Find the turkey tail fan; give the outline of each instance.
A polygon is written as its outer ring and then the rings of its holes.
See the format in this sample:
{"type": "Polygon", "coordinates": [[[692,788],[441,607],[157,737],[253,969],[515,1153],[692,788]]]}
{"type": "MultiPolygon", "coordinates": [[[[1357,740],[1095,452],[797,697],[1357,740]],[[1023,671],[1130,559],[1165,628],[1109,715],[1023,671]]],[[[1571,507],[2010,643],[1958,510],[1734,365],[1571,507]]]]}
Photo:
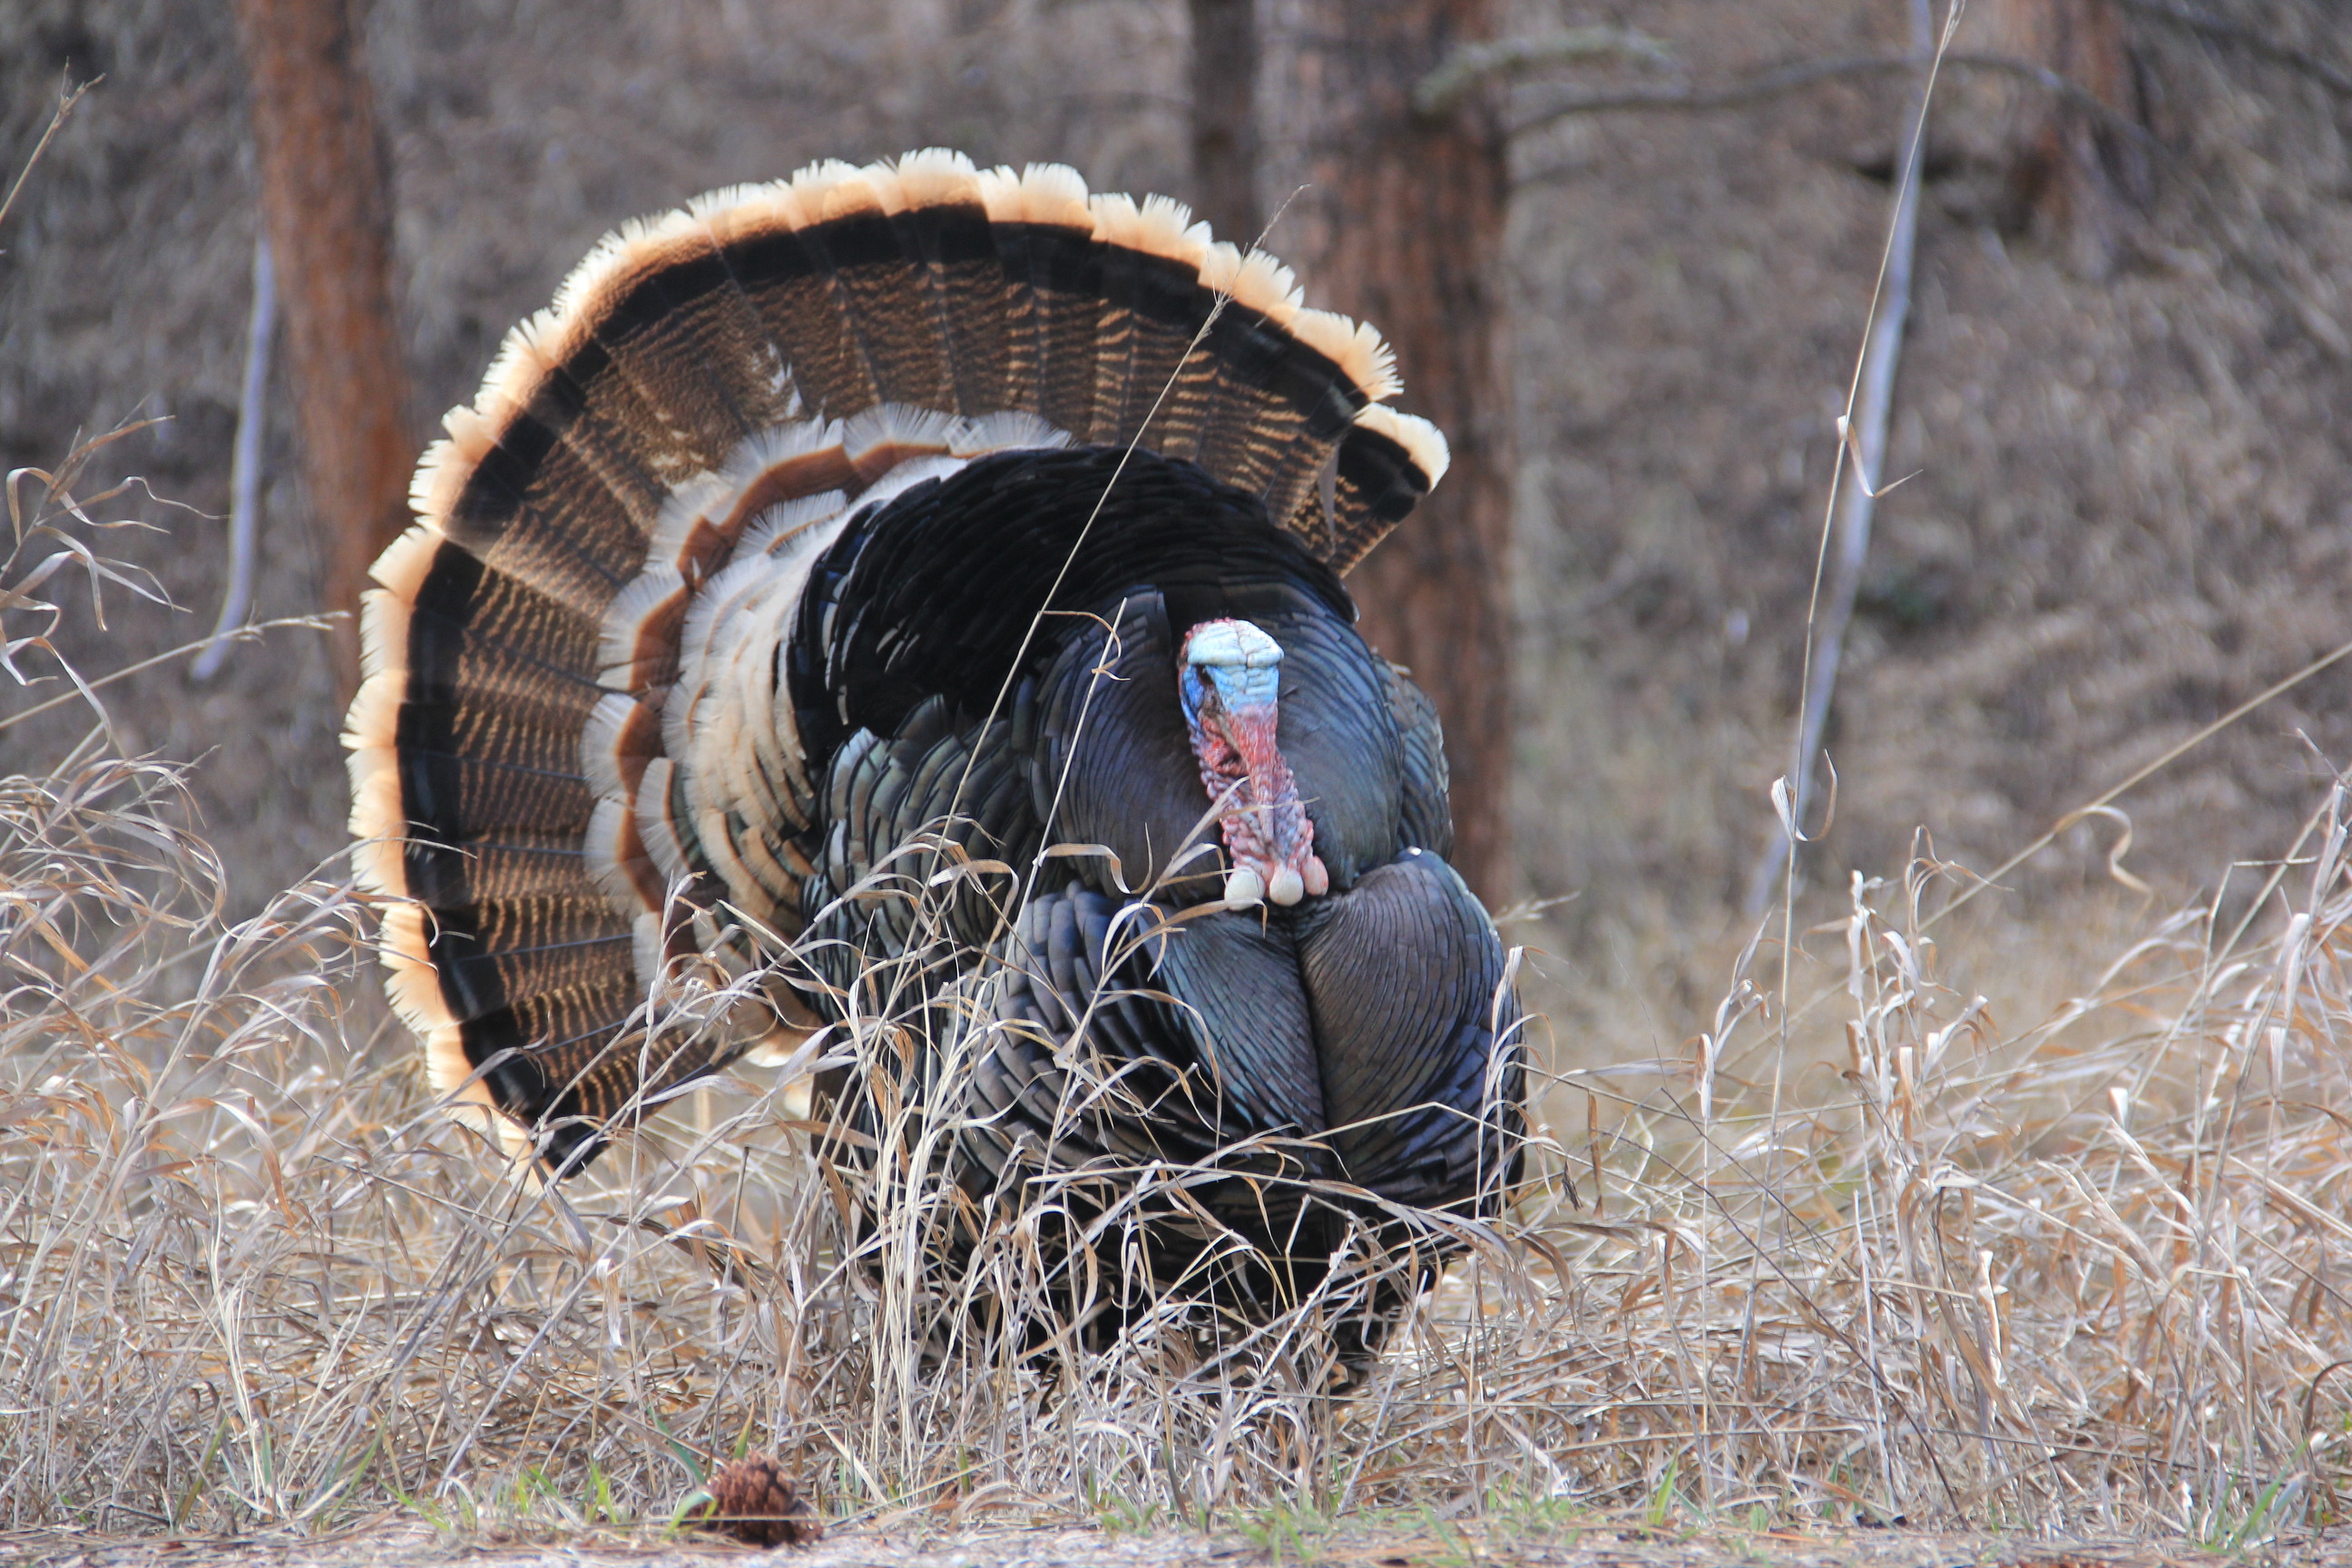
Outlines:
{"type": "Polygon", "coordinates": [[[346,721],[360,881],[387,900],[382,948],[394,1005],[425,1038],[434,1084],[574,1169],[633,1107],[749,1049],[796,1042],[819,1020],[781,983],[692,1031],[664,1030],[647,996],[687,970],[718,983],[753,973],[795,936],[824,758],[806,754],[779,658],[811,577],[858,509],[988,452],[1067,445],[1144,446],[1244,490],[1327,567],[1349,568],[1443,474],[1446,446],[1432,426],[1387,406],[1398,383],[1377,332],[1303,305],[1288,273],[1270,258],[1218,242],[1177,203],[1092,195],[1066,167],[985,170],[936,149],[864,167],[822,163],[777,184],[722,190],[600,242],[544,310],[509,333],[472,405],[450,412],[413,486],[417,523],[377,562],[365,611],[363,683],[346,721]]]}

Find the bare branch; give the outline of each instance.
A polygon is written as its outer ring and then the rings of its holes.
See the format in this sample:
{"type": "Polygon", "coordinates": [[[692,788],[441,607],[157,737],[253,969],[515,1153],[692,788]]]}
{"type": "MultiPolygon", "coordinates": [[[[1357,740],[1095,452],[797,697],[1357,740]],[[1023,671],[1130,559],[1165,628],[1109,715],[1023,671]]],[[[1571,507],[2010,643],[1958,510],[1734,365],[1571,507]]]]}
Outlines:
{"type": "MultiPolygon", "coordinates": [[[[1678,84],[1577,92],[1559,99],[1510,128],[1513,135],[1524,133],[1575,115],[1619,110],[1713,111],[1744,108],[1828,81],[1853,77],[1926,71],[1934,61],[1910,53],[1806,59],[1771,68],[1714,88],[1678,84]]],[[[1945,70],[2006,74],[2034,84],[2137,141],[2154,142],[2145,127],[2119,113],[2071,79],[2033,62],[2008,57],[1955,53],[1943,58],[1945,70]]]]}
{"type": "Polygon", "coordinates": [[[199,681],[210,679],[223,665],[232,644],[227,635],[242,622],[250,607],[257,563],[261,448],[267,423],[268,371],[274,324],[274,268],[267,232],[257,236],[252,268],[252,302],[247,357],[242,379],[238,422],[232,449],[229,579],[211,642],[191,668],[191,677],[199,681]]]}
{"type": "MultiPolygon", "coordinates": [[[[199,652],[213,645],[216,638],[209,634],[85,682],[68,668],[67,672],[76,682],[77,689],[0,717],[0,731],[53,710],[187,654],[199,652]]],[[[277,617],[237,626],[225,636],[229,642],[252,641],[273,630],[293,628],[333,631],[339,614],[331,613],[277,617]]]]}
{"type": "Polygon", "coordinates": [[[1626,58],[1671,68],[1677,61],[1664,44],[1634,29],[1603,26],[1589,26],[1536,37],[1500,40],[1461,46],[1415,86],[1411,99],[1415,115],[1423,120],[1439,120],[1454,111],[1475,89],[1492,79],[1515,77],[1549,67],[1578,63],[1602,58],[1626,58]]]}

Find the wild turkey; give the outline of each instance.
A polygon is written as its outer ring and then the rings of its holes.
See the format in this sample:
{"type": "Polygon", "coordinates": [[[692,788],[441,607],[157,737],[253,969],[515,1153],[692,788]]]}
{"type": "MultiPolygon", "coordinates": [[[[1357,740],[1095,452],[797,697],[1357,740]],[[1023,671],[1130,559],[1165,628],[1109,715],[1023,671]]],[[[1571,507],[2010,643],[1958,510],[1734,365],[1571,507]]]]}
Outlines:
{"type": "MultiPolygon", "coordinates": [[[[394,1001],[425,1039],[435,1085],[507,1121],[557,1173],[578,1171],[641,1107],[751,1048],[786,1049],[827,1025],[893,1021],[913,1053],[868,1050],[819,1081],[845,1149],[868,1148],[915,1083],[957,1123],[946,1166],[974,1205],[1016,1208],[1044,1172],[1092,1183],[1084,1215],[1127,1206],[1148,1282],[1265,1314],[1299,1297],[1366,1235],[1397,1235],[1416,1210],[1490,1215],[1517,1163],[1519,1018],[1496,930],[1453,868],[1444,759],[1431,704],[1360,639],[1341,576],[1414,506],[1446,466],[1437,431],[1385,405],[1399,385],[1377,332],[1302,304],[1278,262],[1216,242],[1174,202],[1094,195],[1061,166],[985,172],[936,150],[864,168],[825,163],[772,185],[725,190],[608,238],[504,345],[474,406],[453,411],[415,483],[418,523],[377,562],[365,626],[366,677],[347,723],[362,880],[388,899],[382,947],[394,1001]],[[647,998],[693,969],[752,979],[755,1005],[686,1028],[647,998]]],[[[1432,1258],[1459,1236],[1413,1222],[1432,1258]]]]}

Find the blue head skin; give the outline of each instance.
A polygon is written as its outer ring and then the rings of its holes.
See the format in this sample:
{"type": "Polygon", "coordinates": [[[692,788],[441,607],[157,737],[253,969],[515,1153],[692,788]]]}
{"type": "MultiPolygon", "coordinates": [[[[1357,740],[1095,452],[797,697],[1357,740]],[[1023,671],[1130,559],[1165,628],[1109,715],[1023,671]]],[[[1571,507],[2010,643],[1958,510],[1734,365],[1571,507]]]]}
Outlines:
{"type": "Polygon", "coordinates": [[[1230,862],[1224,901],[1234,910],[1253,907],[1264,900],[1286,906],[1328,890],[1328,871],[1312,851],[1313,827],[1299,800],[1292,774],[1277,745],[1281,648],[1264,630],[1244,620],[1223,619],[1195,625],[1185,637],[1179,673],[1179,700],[1210,800],[1227,803],[1221,826],[1230,862]]]}
{"type": "Polygon", "coordinates": [[[1197,731],[1203,703],[1213,691],[1226,712],[1237,715],[1274,710],[1278,699],[1282,653],[1278,644],[1254,624],[1237,620],[1206,622],[1193,628],[1186,638],[1179,689],[1187,724],[1197,731]]]}

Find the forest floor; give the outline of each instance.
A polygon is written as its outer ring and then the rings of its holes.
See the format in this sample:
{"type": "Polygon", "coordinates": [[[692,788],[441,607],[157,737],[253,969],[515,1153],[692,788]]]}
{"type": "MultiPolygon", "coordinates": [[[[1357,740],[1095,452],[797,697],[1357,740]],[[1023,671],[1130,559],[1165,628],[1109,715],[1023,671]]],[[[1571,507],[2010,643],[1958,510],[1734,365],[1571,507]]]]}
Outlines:
{"type": "MultiPolygon", "coordinates": [[[[2244,1563],[2291,1564],[2352,1564],[2352,1534],[2288,1540],[2238,1552],[2215,1552],[2156,1542],[2021,1542],[1990,1535],[1880,1530],[1802,1534],[1788,1531],[1654,1531],[1604,1524],[1536,1539],[1433,1533],[1424,1529],[1351,1530],[1343,1536],[1286,1546],[1240,1537],[1185,1533],[1112,1534],[1087,1529],[999,1530],[929,1536],[846,1531],[808,1549],[778,1549],[775,1560],[801,1568],[1076,1568],[1083,1564],[1116,1564],[1127,1568],[1251,1568],[1260,1563],[1343,1564],[1350,1568],[1421,1568],[1424,1564],[1543,1564],[1564,1568],[1829,1568],[1832,1564],[1868,1568],[2170,1568],[2176,1564],[2244,1563]]],[[[371,1568],[391,1562],[488,1568],[678,1568],[742,1560],[751,1549],[721,1544],[631,1545],[609,1539],[503,1541],[447,1538],[394,1522],[345,1531],[326,1538],[257,1537],[236,1540],[124,1538],[52,1531],[0,1536],[0,1563],[31,1568],[276,1568],[298,1563],[323,1568],[371,1568]]]]}

